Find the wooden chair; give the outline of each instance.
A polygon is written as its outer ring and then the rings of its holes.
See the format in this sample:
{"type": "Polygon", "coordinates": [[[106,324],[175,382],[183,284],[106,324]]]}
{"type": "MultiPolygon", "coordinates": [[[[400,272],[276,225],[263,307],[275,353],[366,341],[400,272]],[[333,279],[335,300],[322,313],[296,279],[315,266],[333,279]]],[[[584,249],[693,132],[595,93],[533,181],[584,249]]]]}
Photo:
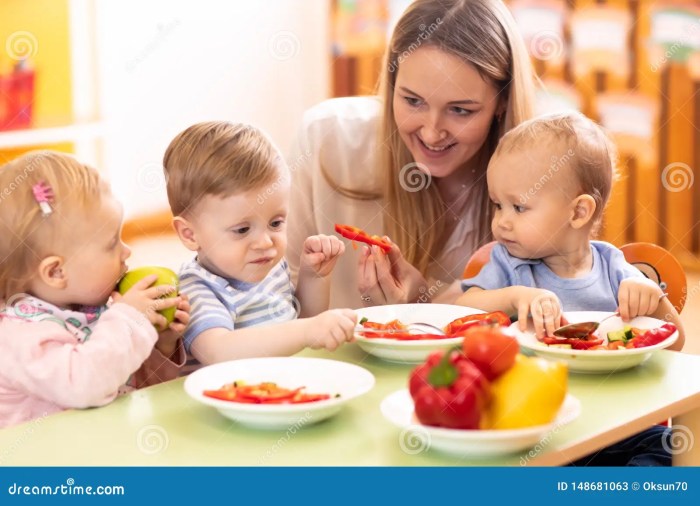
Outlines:
{"type": "MultiPolygon", "coordinates": [[[[659,284],[662,290],[668,294],[668,298],[679,313],[683,310],[686,298],[687,284],[685,271],[674,255],[665,249],[652,243],[642,242],[624,244],[620,249],[623,253],[627,261],[638,269],[648,278],[659,284]]],[[[465,267],[462,278],[470,278],[476,276],[484,265],[489,262],[491,250],[497,242],[493,241],[479,248],[471,257],[465,267]]]]}

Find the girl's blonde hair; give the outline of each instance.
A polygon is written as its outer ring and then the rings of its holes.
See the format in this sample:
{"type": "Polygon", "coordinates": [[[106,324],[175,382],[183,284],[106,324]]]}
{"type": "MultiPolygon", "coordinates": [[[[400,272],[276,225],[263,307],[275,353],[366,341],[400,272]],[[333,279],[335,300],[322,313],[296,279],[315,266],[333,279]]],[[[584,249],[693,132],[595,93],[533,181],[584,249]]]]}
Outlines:
{"type": "Polygon", "coordinates": [[[0,266],[0,302],[5,301],[14,295],[28,290],[28,285],[42,259],[51,254],[61,254],[58,248],[77,231],[71,230],[79,219],[100,205],[102,192],[106,187],[96,170],[79,162],[69,155],[51,151],[32,151],[0,167],[0,266]],[[33,187],[39,183],[45,183],[53,191],[52,212],[45,216],[33,194],[33,187]]]}
{"type": "Polygon", "coordinates": [[[259,188],[281,177],[280,168],[285,166],[278,150],[263,132],[249,125],[220,121],[211,121],[192,125],[177,135],[170,143],[165,153],[163,162],[167,186],[167,193],[171,210],[174,216],[179,216],[191,211],[204,196],[209,195],[227,197],[237,193],[259,188]]]}
{"type": "Polygon", "coordinates": [[[386,202],[384,214],[386,233],[399,245],[406,260],[425,274],[432,258],[436,258],[444,247],[447,208],[434,184],[418,192],[405,192],[400,183],[400,170],[414,161],[408,149],[401,139],[394,119],[393,96],[397,73],[403,59],[420,47],[435,47],[472,65],[484,79],[495,87],[505,107],[503,117],[495,116],[487,139],[481,151],[477,155],[480,166],[473,192],[476,201],[478,244],[491,241],[490,225],[492,214],[485,178],[487,164],[501,136],[514,126],[531,117],[534,98],[534,78],[529,57],[514,20],[501,0],[416,0],[408,8],[396,25],[384,61],[384,68],[380,80],[379,93],[383,101],[383,116],[379,133],[380,169],[383,179],[383,194],[358,192],[341,188],[324,172],[326,179],[344,195],[360,199],[384,198],[386,202]]]}

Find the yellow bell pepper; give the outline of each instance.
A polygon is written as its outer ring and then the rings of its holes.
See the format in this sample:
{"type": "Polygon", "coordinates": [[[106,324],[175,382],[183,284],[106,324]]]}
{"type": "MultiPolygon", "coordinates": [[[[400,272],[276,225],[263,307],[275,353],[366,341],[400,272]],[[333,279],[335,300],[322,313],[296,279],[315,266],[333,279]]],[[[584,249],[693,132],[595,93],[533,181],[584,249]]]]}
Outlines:
{"type": "Polygon", "coordinates": [[[567,391],[567,363],[550,361],[536,357],[527,357],[519,354],[514,365],[493,382],[491,388],[492,400],[481,428],[498,429],[512,429],[546,424],[553,421],[563,402],[567,391]]]}

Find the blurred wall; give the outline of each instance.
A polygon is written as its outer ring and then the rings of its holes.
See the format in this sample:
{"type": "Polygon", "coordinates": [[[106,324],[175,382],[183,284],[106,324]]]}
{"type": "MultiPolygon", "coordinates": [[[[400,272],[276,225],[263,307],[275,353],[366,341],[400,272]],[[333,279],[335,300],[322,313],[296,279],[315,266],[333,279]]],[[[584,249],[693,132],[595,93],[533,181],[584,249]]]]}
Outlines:
{"type": "Polygon", "coordinates": [[[178,0],[122,1],[96,0],[94,7],[97,76],[98,116],[105,123],[103,169],[109,176],[116,194],[124,203],[127,218],[167,208],[161,162],[165,147],[178,132],[195,122],[217,119],[251,123],[268,132],[284,153],[288,150],[305,109],[329,96],[329,2],[325,0],[266,0],[226,2],[218,0],[178,0]]]}

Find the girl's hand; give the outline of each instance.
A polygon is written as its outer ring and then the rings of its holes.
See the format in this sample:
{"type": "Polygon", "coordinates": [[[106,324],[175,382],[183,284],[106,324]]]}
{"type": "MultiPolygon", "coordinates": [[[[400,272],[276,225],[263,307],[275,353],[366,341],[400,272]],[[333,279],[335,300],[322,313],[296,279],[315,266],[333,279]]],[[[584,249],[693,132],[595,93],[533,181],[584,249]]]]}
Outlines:
{"type": "Polygon", "coordinates": [[[645,278],[627,278],[620,283],[618,294],[618,308],[622,321],[628,321],[636,316],[653,314],[657,310],[660,300],[664,295],[663,291],[656,283],[649,279],[645,278]]]}
{"type": "Polygon", "coordinates": [[[554,331],[558,328],[562,326],[562,311],[561,304],[556,294],[548,290],[524,287],[518,287],[515,304],[518,315],[518,326],[521,331],[527,331],[527,326],[528,316],[532,319],[537,338],[553,335],[554,331]]]}
{"type": "Polygon", "coordinates": [[[182,299],[181,296],[164,298],[159,298],[165,295],[175,292],[177,287],[170,285],[151,286],[157,279],[157,274],[147,276],[133,285],[123,296],[116,291],[112,293],[112,298],[114,302],[119,302],[127,304],[133,307],[144,315],[157,329],[165,329],[167,325],[167,320],[158,311],[168,308],[177,306],[182,299]]]}
{"type": "Polygon", "coordinates": [[[174,320],[167,329],[159,333],[159,336],[155,346],[164,356],[168,357],[172,356],[177,349],[179,340],[181,339],[184,332],[190,319],[190,312],[191,308],[186,294],[180,294],[180,301],[177,306],[174,320]]]}
{"type": "Polygon", "coordinates": [[[358,268],[358,289],[362,300],[365,306],[406,303],[416,301],[420,295],[421,289],[426,290],[427,283],[421,272],[404,259],[398,246],[385,236],[384,240],[393,246],[385,255],[378,246],[364,246],[359,257],[358,268]]]}
{"type": "Polygon", "coordinates": [[[312,271],[319,277],[326,277],[331,273],[340,255],[344,254],[345,248],[344,243],[334,236],[322,235],[309,236],[304,242],[303,249],[301,256],[301,269],[306,269],[312,271]]]}

